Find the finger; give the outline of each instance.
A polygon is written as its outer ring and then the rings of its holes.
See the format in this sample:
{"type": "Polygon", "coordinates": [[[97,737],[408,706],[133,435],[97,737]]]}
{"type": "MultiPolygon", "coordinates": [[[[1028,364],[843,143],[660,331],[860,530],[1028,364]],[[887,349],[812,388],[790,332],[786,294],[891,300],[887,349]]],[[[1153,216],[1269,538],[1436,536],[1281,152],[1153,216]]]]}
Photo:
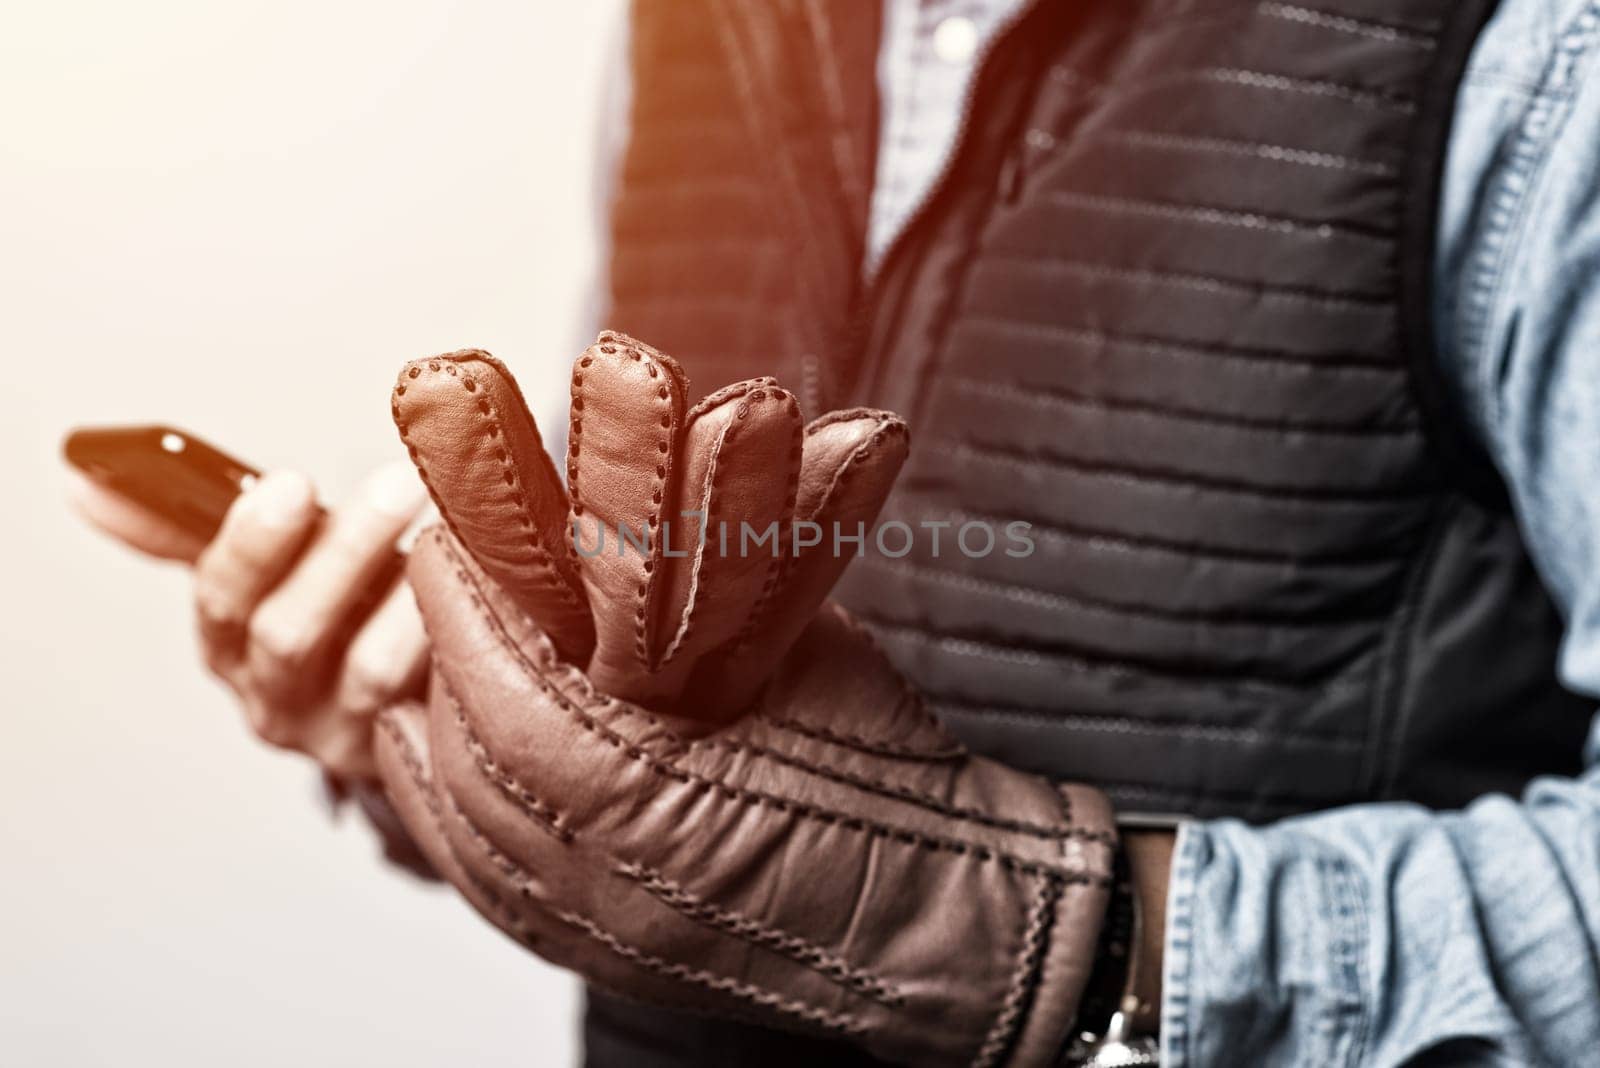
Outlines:
{"type": "Polygon", "coordinates": [[[310,482],[297,472],[279,471],[267,474],[233,503],[216,537],[197,558],[195,569],[195,598],[203,649],[208,663],[221,672],[243,653],[246,626],[260,601],[287,572],[320,518],[310,482]]]}
{"type": "Polygon", "coordinates": [[[283,705],[275,698],[269,699],[253,686],[237,686],[248,726],[257,739],[275,748],[298,752],[302,752],[307,721],[283,705]]]}
{"type": "Polygon", "coordinates": [[[710,396],[690,413],[684,441],[679,493],[680,517],[697,511],[702,535],[687,550],[688,556],[664,559],[661,635],[672,640],[658,658],[663,665],[678,659],[680,666],[740,635],[775,584],[794,508],[801,467],[802,421],[796,399],[769,380],[741,383],[710,396]]]}
{"type": "Polygon", "coordinates": [[[66,493],[69,505],[87,522],[132,548],[154,557],[193,563],[206,546],[202,539],[141,505],[96,483],[77,470],[68,468],[67,473],[66,493]]]}
{"type": "Polygon", "coordinates": [[[329,514],[303,555],[278,586],[263,599],[250,619],[247,658],[252,684],[268,697],[283,700],[321,688],[324,657],[360,624],[361,609],[396,572],[399,561],[394,545],[424,501],[424,491],[409,464],[399,460],[380,469],[367,479],[354,500],[329,514]]]}
{"type": "Polygon", "coordinates": [[[283,692],[289,685],[250,677],[245,705],[248,723],[257,737],[269,744],[309,755],[326,771],[345,780],[374,778],[376,771],[372,749],[374,716],[385,706],[422,696],[428,665],[427,642],[410,588],[403,583],[395,583],[350,644],[331,700],[312,698],[318,682],[308,674],[301,684],[307,694],[304,700],[288,700],[283,692]]]}
{"type": "Polygon", "coordinates": [[[676,513],[671,496],[685,411],[686,381],[673,360],[623,335],[607,332],[577,360],[572,377],[572,416],[569,441],[568,483],[583,563],[582,572],[596,623],[596,649],[588,669],[595,682],[620,697],[648,701],[650,693],[629,690],[647,679],[662,551],[659,524],[662,516],[676,513]],[[607,539],[600,552],[588,553],[595,539],[607,539]]]}
{"type": "Polygon", "coordinates": [[[344,781],[370,781],[377,775],[373,745],[374,720],[373,716],[347,716],[334,714],[294,723],[290,728],[294,736],[293,744],[288,747],[313,758],[322,770],[344,781]]]}
{"type": "Polygon", "coordinates": [[[307,719],[298,734],[298,748],[315,759],[324,770],[345,779],[370,779],[376,775],[373,750],[373,727],[376,714],[386,707],[423,696],[428,664],[428,643],[410,588],[403,582],[395,584],[346,650],[333,702],[323,706],[324,713],[308,718],[282,710],[290,718],[307,719]]]}
{"type": "Polygon", "coordinates": [[[810,535],[821,534],[816,544],[792,553],[761,618],[723,660],[714,689],[697,690],[697,700],[707,706],[709,715],[718,716],[717,709],[739,709],[760,686],[766,669],[784,654],[816,613],[854,556],[838,550],[835,531],[851,537],[871,529],[909,452],[909,436],[905,423],[893,414],[861,408],[833,413],[813,421],[807,428],[796,505],[796,519],[811,524],[810,535]]]}
{"type": "Polygon", "coordinates": [[[392,397],[392,416],[445,521],[495,579],[545,627],[568,657],[582,663],[592,644],[592,626],[567,531],[568,498],[515,381],[500,362],[482,351],[469,350],[411,362],[402,370],[392,397]]]}
{"type": "Polygon", "coordinates": [[[347,650],[339,684],[337,705],[345,714],[370,717],[383,708],[404,698],[420,696],[429,660],[428,639],[409,584],[400,582],[395,584],[378,608],[361,628],[347,650]]]}

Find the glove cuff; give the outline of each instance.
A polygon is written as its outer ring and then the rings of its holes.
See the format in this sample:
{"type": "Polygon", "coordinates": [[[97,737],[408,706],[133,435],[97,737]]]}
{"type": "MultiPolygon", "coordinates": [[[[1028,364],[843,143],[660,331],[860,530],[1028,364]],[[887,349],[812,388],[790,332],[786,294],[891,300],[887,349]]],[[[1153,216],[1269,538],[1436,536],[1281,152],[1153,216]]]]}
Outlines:
{"type": "Polygon", "coordinates": [[[1081,786],[1061,785],[1071,823],[1088,834],[1063,842],[1071,867],[1083,873],[1082,878],[1049,880],[1041,886],[1011,993],[977,1059],[979,1065],[1046,1065],[1055,1063],[1065,1050],[1094,966],[1109,903],[1116,846],[1116,829],[1110,802],[1100,791],[1081,786]]]}

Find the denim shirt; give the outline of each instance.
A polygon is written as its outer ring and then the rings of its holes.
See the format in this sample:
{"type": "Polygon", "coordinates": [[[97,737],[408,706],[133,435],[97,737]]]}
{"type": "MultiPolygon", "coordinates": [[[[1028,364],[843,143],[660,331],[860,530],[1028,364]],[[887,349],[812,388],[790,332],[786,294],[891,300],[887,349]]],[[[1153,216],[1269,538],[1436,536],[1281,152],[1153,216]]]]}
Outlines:
{"type": "MultiPolygon", "coordinates": [[[[1162,1017],[1163,1063],[1169,1066],[1302,1065],[1600,1065],[1600,721],[1597,717],[1580,780],[1541,779],[1520,798],[1486,797],[1463,812],[1442,814],[1403,804],[1366,804],[1256,828],[1233,820],[1191,824],[1180,829],[1170,889],[1162,1017]]],[[[1458,96],[1439,226],[1436,323],[1445,373],[1470,421],[1507,481],[1535,561],[1568,621],[1559,669],[1566,686],[1600,696],[1600,277],[1600,69],[1594,56],[1600,5],[1592,0],[1504,0],[1479,39],[1458,96]]],[[[883,122],[869,231],[869,271],[952,152],[959,107],[987,42],[1028,5],[1021,0],[886,0],[879,77],[883,122]]]]}
{"type": "MultiPolygon", "coordinates": [[[[1226,1066],[1600,1065],[1600,720],[1596,717],[1580,779],[1539,779],[1519,798],[1489,795],[1461,812],[1442,813],[1396,802],[1347,807],[1258,827],[1234,821],[1192,822],[1180,828],[1169,895],[1162,1019],[1163,1064],[1171,1068],[1226,1066]]],[[[1436,324],[1444,370],[1468,419],[1508,483],[1532,556],[1567,622],[1558,671],[1575,692],[1600,696],[1600,48],[1600,0],[1503,0],[1477,43],[1459,94],[1446,167],[1438,240],[1436,324]]],[[[960,106],[987,43],[1027,6],[1027,0],[886,0],[878,72],[882,121],[865,268],[870,273],[953,152],[960,106]]],[[[598,205],[604,205],[626,137],[628,84],[613,73],[605,109],[598,205]]]]}
{"type": "MultiPolygon", "coordinates": [[[[1439,813],[1404,804],[1375,804],[1334,810],[1259,828],[1224,820],[1181,828],[1169,898],[1162,1037],[1166,1066],[1255,1065],[1600,1065],[1600,722],[1591,729],[1582,777],[1537,779],[1520,798],[1488,795],[1461,812],[1439,813]]],[[[1508,483],[1532,556],[1567,621],[1558,670],[1573,691],[1600,696],[1600,58],[1600,4],[1592,0],[1504,0],[1477,44],[1460,92],[1448,155],[1438,242],[1436,321],[1444,368],[1470,421],[1508,483]]]]}

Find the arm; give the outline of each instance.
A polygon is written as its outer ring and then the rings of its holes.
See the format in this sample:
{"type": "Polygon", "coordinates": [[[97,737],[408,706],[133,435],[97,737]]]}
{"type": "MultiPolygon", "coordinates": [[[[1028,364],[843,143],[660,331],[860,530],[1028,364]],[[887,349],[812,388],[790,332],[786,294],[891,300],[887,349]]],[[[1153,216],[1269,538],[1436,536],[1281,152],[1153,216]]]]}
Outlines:
{"type": "MultiPolygon", "coordinates": [[[[1440,814],[1400,803],[1352,807],[1255,829],[1230,820],[1189,825],[1180,832],[1173,861],[1165,942],[1163,1038],[1168,1066],[1228,1064],[1573,1064],[1589,1062],[1600,1045],[1600,724],[1597,720],[1582,778],[1538,780],[1518,799],[1488,796],[1461,812],[1440,814]]],[[[1569,622],[1559,666],[1566,686],[1600,696],[1600,503],[1595,477],[1600,458],[1600,172],[1599,11],[1581,0],[1507,0],[1479,44],[1458,107],[1442,211],[1439,316],[1447,372],[1510,488],[1534,558],[1569,622]]]]}

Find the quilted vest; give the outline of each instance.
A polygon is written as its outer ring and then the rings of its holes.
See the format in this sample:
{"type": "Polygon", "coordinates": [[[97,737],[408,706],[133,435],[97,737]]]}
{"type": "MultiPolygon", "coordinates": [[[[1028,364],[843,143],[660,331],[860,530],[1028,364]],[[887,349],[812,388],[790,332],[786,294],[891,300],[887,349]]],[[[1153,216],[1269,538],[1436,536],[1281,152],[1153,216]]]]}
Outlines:
{"type": "Polygon", "coordinates": [[[811,0],[638,0],[634,14],[632,131],[614,210],[609,326],[648,340],[683,361],[699,393],[754,374],[777,373],[812,410],[862,402],[898,410],[912,424],[913,453],[884,519],[947,524],[938,556],[925,536],[900,559],[871,552],[852,564],[840,592],[945,721],[973,747],[1028,770],[1103,784],[1123,812],[1265,819],[1362,800],[1396,798],[1449,807],[1541,774],[1575,772],[1591,706],[1560,689],[1553,673],[1560,623],[1529,562],[1492,470],[1455,416],[1434,362],[1430,284],[1440,168],[1461,69],[1490,5],[1479,0],[1139,0],[1038,2],[1001,34],[975,82],[967,124],[948,171],[867,286],[860,268],[871,162],[870,52],[811,0]],[[964,523],[1029,523],[1032,555],[964,555],[952,537],[964,523]]]}

